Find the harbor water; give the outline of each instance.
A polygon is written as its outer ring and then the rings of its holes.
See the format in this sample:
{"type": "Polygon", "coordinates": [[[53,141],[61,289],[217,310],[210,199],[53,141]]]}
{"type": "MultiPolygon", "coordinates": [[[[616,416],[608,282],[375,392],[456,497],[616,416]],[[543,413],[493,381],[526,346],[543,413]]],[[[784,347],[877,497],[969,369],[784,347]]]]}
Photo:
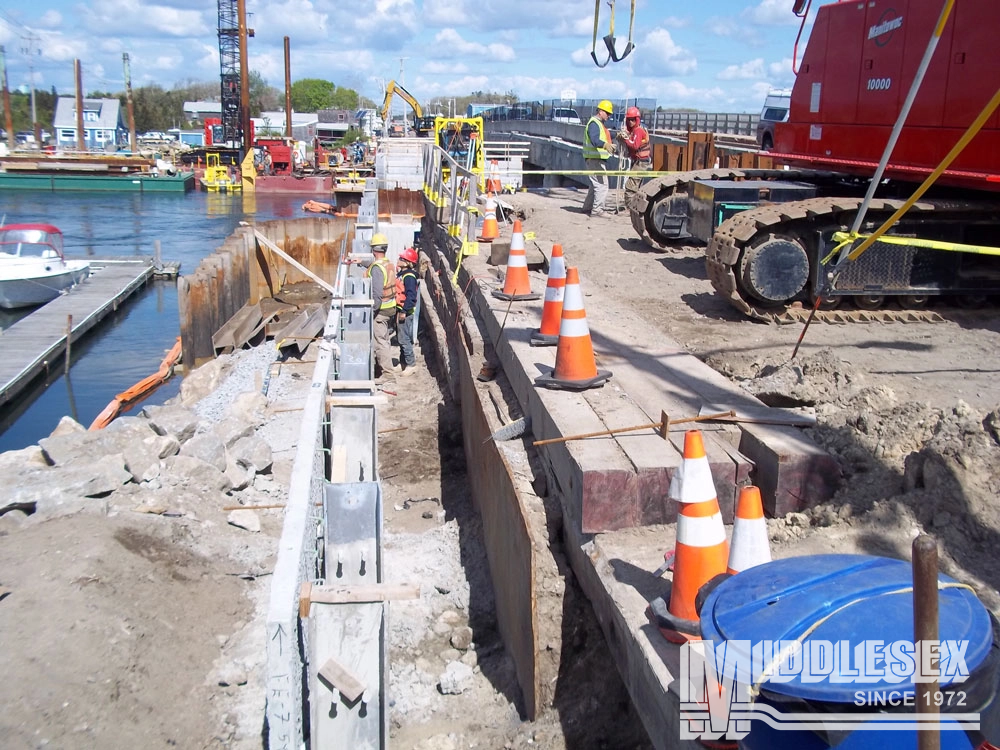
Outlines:
{"type": "MultiPolygon", "coordinates": [[[[0,215],[5,223],[49,222],[63,231],[66,257],[153,256],[155,242],[159,240],[163,260],[181,262],[181,274],[193,272],[202,258],[212,253],[241,221],[253,222],[304,217],[301,205],[310,198],[325,199],[325,196],[293,195],[246,196],[197,192],[185,194],[59,193],[36,191],[11,191],[0,194],[0,215]]],[[[65,377],[63,360],[54,363],[48,377],[41,378],[0,413],[0,451],[23,448],[49,435],[64,414],[72,416],[86,427],[116,395],[155,371],[180,332],[175,281],[152,281],[73,346],[69,378],[65,377]]],[[[145,405],[162,403],[178,393],[181,378],[174,377],[128,413],[133,413],[145,405]]],[[[5,329],[31,311],[0,312],[0,329],[5,329]]],[[[0,332],[0,357],[3,351],[3,336],[0,332]]]]}

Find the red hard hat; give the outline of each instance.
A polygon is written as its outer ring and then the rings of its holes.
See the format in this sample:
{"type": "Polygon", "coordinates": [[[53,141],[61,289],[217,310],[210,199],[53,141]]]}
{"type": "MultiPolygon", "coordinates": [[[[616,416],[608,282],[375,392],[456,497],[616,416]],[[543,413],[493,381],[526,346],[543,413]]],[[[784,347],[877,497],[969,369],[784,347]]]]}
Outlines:
{"type": "Polygon", "coordinates": [[[640,118],[641,114],[638,108],[634,106],[627,108],[626,115],[626,119],[633,118],[640,118]]]}
{"type": "Polygon", "coordinates": [[[412,263],[418,263],[418,255],[414,248],[408,247],[401,251],[399,257],[402,259],[412,263]]]}

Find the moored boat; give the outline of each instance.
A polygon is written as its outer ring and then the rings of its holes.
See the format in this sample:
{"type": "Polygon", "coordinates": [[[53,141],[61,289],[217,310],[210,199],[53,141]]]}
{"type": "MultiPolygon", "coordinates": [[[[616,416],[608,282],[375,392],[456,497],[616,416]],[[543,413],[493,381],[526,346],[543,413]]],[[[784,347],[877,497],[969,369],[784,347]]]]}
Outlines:
{"type": "Polygon", "coordinates": [[[42,305],[50,301],[66,290],[86,279],[89,274],[89,262],[80,260],[66,260],[63,251],[63,238],[60,229],[48,224],[10,224],[0,226],[0,308],[12,309],[42,305]]]}

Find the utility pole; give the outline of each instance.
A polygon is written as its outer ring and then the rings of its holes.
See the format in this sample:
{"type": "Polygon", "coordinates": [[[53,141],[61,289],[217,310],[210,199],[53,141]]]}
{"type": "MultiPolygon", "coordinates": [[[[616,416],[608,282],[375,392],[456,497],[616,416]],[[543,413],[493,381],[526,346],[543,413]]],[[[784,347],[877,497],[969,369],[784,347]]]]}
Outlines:
{"type": "Polygon", "coordinates": [[[2,99],[5,117],[5,127],[7,135],[7,141],[10,151],[13,151],[15,147],[15,135],[13,129],[13,124],[9,91],[5,60],[5,48],[0,44],[0,78],[2,78],[2,99]]]}
{"type": "Polygon", "coordinates": [[[284,36],[285,90],[286,126],[286,135],[290,140],[293,136],[293,121],[292,112],[291,89],[290,50],[290,37],[284,36]]]}
{"type": "Polygon", "coordinates": [[[26,38],[26,42],[27,46],[24,51],[28,58],[29,65],[30,97],[31,110],[32,128],[36,143],[41,143],[39,124],[37,123],[36,108],[35,87],[33,69],[33,62],[35,51],[35,43],[40,39],[35,34],[29,33],[26,38]]]}
{"type": "Polygon", "coordinates": [[[127,113],[129,129],[130,145],[130,150],[133,154],[136,153],[137,144],[132,91],[130,72],[130,59],[128,53],[123,53],[123,58],[127,105],[127,113]]]}
{"type": "Polygon", "coordinates": [[[246,5],[245,0],[238,0],[237,4],[238,16],[238,26],[240,57],[239,64],[240,72],[240,98],[242,141],[240,145],[240,161],[253,146],[253,139],[251,133],[251,118],[249,96],[248,63],[247,58],[248,36],[253,34],[248,31],[246,17],[246,5]]]}
{"type": "Polygon", "coordinates": [[[77,150],[87,150],[87,146],[84,131],[83,95],[81,65],[80,60],[76,59],[74,62],[76,93],[76,112],[77,134],[77,150]]]}

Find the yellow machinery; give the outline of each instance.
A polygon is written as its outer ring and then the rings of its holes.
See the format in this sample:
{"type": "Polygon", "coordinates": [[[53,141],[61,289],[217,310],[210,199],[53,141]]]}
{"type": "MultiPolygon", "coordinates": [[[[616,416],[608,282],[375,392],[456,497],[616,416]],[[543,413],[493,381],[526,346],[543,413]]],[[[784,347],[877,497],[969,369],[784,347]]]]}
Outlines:
{"type": "Polygon", "coordinates": [[[422,110],[416,99],[398,84],[394,81],[389,81],[386,87],[385,97],[381,113],[386,135],[391,134],[390,111],[393,96],[397,94],[413,109],[414,115],[414,128],[422,117],[422,110]]]}
{"type": "MultiPolygon", "coordinates": [[[[436,117],[434,125],[435,144],[446,152],[460,165],[476,174],[480,189],[485,189],[483,137],[484,137],[484,122],[482,117],[465,118],[459,117],[436,117]]],[[[445,166],[444,179],[448,179],[450,170],[445,166]]]]}
{"type": "Polygon", "coordinates": [[[242,189],[242,183],[233,180],[228,167],[221,164],[220,155],[214,152],[208,152],[206,156],[206,166],[205,173],[201,180],[203,188],[211,192],[234,192],[242,189]]]}

